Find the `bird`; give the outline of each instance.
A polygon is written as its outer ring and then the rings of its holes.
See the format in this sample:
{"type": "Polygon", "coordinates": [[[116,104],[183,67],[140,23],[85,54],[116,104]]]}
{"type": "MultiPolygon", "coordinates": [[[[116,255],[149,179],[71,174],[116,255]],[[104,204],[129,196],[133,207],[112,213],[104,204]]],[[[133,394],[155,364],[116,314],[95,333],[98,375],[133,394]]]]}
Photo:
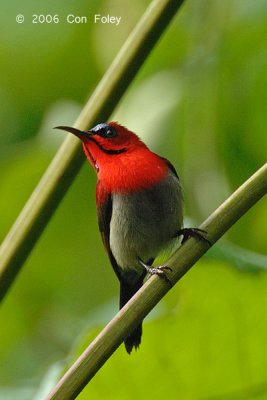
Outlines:
{"type": "MultiPolygon", "coordinates": [[[[202,230],[195,228],[183,228],[183,199],[180,181],[177,173],[170,161],[151,151],[145,143],[133,132],[116,122],[108,122],[98,124],[87,131],[82,131],[76,128],[67,126],[60,126],[54,127],[74,134],[81,140],[86,157],[97,173],[96,196],[96,205],[99,228],[103,243],[112,266],[120,282],[120,310],[142,286],[147,274],[156,274],[170,282],[166,272],[172,269],[163,264],[179,245],[179,236],[183,235],[183,241],[192,236],[202,237],[202,230]]],[[[129,354],[140,346],[142,333],[142,323],[140,323],[124,341],[126,350],[129,354]]]]}

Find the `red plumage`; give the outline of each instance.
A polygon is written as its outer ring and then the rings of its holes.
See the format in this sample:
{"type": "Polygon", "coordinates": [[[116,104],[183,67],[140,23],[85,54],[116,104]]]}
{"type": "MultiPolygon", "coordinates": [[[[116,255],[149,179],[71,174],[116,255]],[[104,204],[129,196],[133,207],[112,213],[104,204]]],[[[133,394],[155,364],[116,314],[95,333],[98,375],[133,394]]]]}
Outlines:
{"type": "Polygon", "coordinates": [[[167,175],[169,168],[166,161],[148,149],[148,147],[139,139],[137,135],[113,121],[109,125],[115,128],[119,135],[115,138],[106,139],[100,136],[94,138],[96,142],[84,137],[83,144],[84,151],[89,161],[95,168],[95,164],[93,160],[97,160],[98,170],[97,205],[100,206],[108,193],[114,192],[129,193],[148,188],[160,181],[167,175]],[[99,144],[107,150],[118,150],[122,148],[127,148],[127,151],[121,153],[114,156],[106,153],[97,145],[99,144]]]}

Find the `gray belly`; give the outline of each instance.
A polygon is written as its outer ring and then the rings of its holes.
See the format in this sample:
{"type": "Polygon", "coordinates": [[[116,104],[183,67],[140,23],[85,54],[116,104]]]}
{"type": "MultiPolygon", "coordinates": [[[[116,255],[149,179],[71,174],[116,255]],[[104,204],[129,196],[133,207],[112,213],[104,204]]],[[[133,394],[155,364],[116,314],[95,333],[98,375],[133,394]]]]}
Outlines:
{"type": "Polygon", "coordinates": [[[181,228],[182,222],[182,199],[180,186],[177,177],[170,173],[161,183],[146,190],[137,193],[125,195],[120,193],[113,194],[112,199],[112,214],[110,226],[110,244],[111,250],[120,268],[129,270],[133,269],[142,271],[138,263],[138,256],[145,262],[156,257],[164,249],[171,246],[174,241],[174,236],[176,231],[181,228]]]}

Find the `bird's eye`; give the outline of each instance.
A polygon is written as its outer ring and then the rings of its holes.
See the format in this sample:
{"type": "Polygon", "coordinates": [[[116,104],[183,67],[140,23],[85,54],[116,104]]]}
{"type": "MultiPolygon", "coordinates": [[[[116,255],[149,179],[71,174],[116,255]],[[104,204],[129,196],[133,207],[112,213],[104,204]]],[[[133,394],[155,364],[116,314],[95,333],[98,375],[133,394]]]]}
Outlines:
{"type": "Polygon", "coordinates": [[[108,127],[107,129],[106,127],[105,135],[107,138],[111,138],[116,136],[117,134],[117,133],[114,128],[110,127],[108,127]]]}
{"type": "Polygon", "coordinates": [[[98,133],[103,137],[108,138],[112,138],[116,136],[117,136],[117,132],[116,131],[113,127],[108,126],[104,128],[98,133]]]}

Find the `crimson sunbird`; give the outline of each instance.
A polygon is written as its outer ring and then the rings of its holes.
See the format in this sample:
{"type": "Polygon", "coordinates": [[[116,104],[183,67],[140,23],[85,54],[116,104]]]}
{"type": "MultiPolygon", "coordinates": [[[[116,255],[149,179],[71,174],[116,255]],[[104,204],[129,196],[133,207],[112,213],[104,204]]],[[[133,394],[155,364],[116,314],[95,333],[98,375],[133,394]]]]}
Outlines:
{"type": "MultiPolygon", "coordinates": [[[[181,185],[175,169],[169,161],[149,150],[136,134],[115,122],[99,124],[87,131],[81,131],[73,127],[61,126],[55,127],[69,132],[78,137],[82,142],[85,155],[97,173],[96,200],[99,229],[102,237],[103,242],[113,268],[120,282],[120,308],[122,308],[141,286],[147,273],[156,274],[167,280],[166,270],[171,269],[161,264],[169,257],[176,248],[179,242],[178,236],[182,235],[186,239],[191,236],[202,237],[202,231],[198,229],[182,228],[183,220],[181,185]]],[[[125,339],[126,352],[131,353],[133,347],[138,348],[141,342],[142,323],[125,339]]]]}

